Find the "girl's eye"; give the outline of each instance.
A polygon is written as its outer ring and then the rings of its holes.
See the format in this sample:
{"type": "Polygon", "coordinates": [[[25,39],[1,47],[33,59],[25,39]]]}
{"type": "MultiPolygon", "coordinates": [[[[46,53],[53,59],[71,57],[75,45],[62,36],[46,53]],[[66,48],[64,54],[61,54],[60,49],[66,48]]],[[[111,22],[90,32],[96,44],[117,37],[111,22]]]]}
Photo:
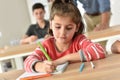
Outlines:
{"type": "Polygon", "coordinates": [[[66,28],[67,30],[71,30],[73,28],[68,28],[70,27],[66,28]]]}
{"type": "Polygon", "coordinates": [[[62,27],[58,26],[55,26],[55,28],[60,29],[62,27]]]}

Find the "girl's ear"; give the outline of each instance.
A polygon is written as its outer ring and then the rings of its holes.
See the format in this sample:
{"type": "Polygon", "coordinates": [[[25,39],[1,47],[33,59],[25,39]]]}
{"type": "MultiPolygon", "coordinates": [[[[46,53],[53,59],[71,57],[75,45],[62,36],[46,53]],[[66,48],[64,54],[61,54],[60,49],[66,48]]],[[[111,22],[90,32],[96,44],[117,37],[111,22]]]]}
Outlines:
{"type": "Polygon", "coordinates": [[[80,26],[80,22],[76,27],[76,32],[78,32],[80,26]]]}

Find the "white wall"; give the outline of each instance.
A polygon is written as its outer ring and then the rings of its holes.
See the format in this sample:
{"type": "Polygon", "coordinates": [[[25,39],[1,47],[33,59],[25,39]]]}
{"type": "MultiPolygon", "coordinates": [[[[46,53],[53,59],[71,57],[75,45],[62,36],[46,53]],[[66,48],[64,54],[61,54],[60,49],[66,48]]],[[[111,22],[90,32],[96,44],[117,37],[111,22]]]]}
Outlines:
{"type": "Polygon", "coordinates": [[[120,4],[119,0],[110,0],[111,2],[111,11],[112,13],[110,22],[110,26],[119,25],[120,25],[120,4]]]}
{"type": "Polygon", "coordinates": [[[0,47],[3,47],[5,45],[9,45],[11,40],[18,39],[20,39],[22,36],[26,31],[26,30],[28,27],[30,23],[29,13],[28,10],[26,0],[0,0],[0,31],[2,35],[2,37],[0,37],[0,47]]]}

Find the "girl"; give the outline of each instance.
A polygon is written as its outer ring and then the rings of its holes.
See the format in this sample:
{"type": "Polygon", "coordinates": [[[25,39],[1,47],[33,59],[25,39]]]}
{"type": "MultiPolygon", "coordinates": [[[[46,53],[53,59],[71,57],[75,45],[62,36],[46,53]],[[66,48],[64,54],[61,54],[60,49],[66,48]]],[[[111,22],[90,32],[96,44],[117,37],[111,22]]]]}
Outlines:
{"type": "Polygon", "coordinates": [[[84,57],[84,62],[85,61],[95,60],[100,59],[105,57],[105,52],[101,45],[93,43],[89,40],[82,34],[84,27],[83,22],[82,22],[80,13],[78,9],[73,3],[72,1],[67,1],[55,0],[51,8],[50,19],[50,29],[49,33],[53,36],[47,39],[42,43],[46,50],[49,56],[51,57],[52,61],[47,61],[44,55],[38,46],[35,51],[34,51],[32,55],[28,56],[24,63],[25,69],[28,72],[35,72],[33,71],[40,72],[45,72],[50,73],[54,71],[55,67],[56,66],[63,63],[68,62],[82,61],[83,59],[80,59],[80,57],[84,57]],[[81,49],[83,54],[84,55],[80,55],[81,49]]]}

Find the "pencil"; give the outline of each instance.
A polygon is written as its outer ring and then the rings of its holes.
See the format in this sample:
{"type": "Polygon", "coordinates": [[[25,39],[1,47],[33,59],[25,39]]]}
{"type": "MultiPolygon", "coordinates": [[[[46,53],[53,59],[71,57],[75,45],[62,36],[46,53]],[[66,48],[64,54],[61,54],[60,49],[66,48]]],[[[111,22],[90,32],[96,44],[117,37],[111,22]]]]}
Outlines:
{"type": "Polygon", "coordinates": [[[45,74],[41,75],[31,76],[28,77],[20,78],[20,80],[32,80],[36,79],[41,78],[52,76],[52,74],[45,74]]]}
{"type": "Polygon", "coordinates": [[[90,63],[93,69],[95,68],[95,66],[91,60],[90,63]]]}
{"type": "MultiPolygon", "coordinates": [[[[43,53],[49,62],[50,60],[51,62],[51,59],[45,50],[45,49],[39,41],[38,44],[43,53]]],[[[56,69],[55,69],[56,71],[58,70],[56,69]]]]}
{"type": "Polygon", "coordinates": [[[83,62],[80,67],[80,71],[81,73],[85,65],[83,62]]]}
{"type": "Polygon", "coordinates": [[[49,62],[50,60],[51,62],[51,59],[47,53],[44,48],[40,42],[38,42],[38,44],[41,50],[49,62]]]}

